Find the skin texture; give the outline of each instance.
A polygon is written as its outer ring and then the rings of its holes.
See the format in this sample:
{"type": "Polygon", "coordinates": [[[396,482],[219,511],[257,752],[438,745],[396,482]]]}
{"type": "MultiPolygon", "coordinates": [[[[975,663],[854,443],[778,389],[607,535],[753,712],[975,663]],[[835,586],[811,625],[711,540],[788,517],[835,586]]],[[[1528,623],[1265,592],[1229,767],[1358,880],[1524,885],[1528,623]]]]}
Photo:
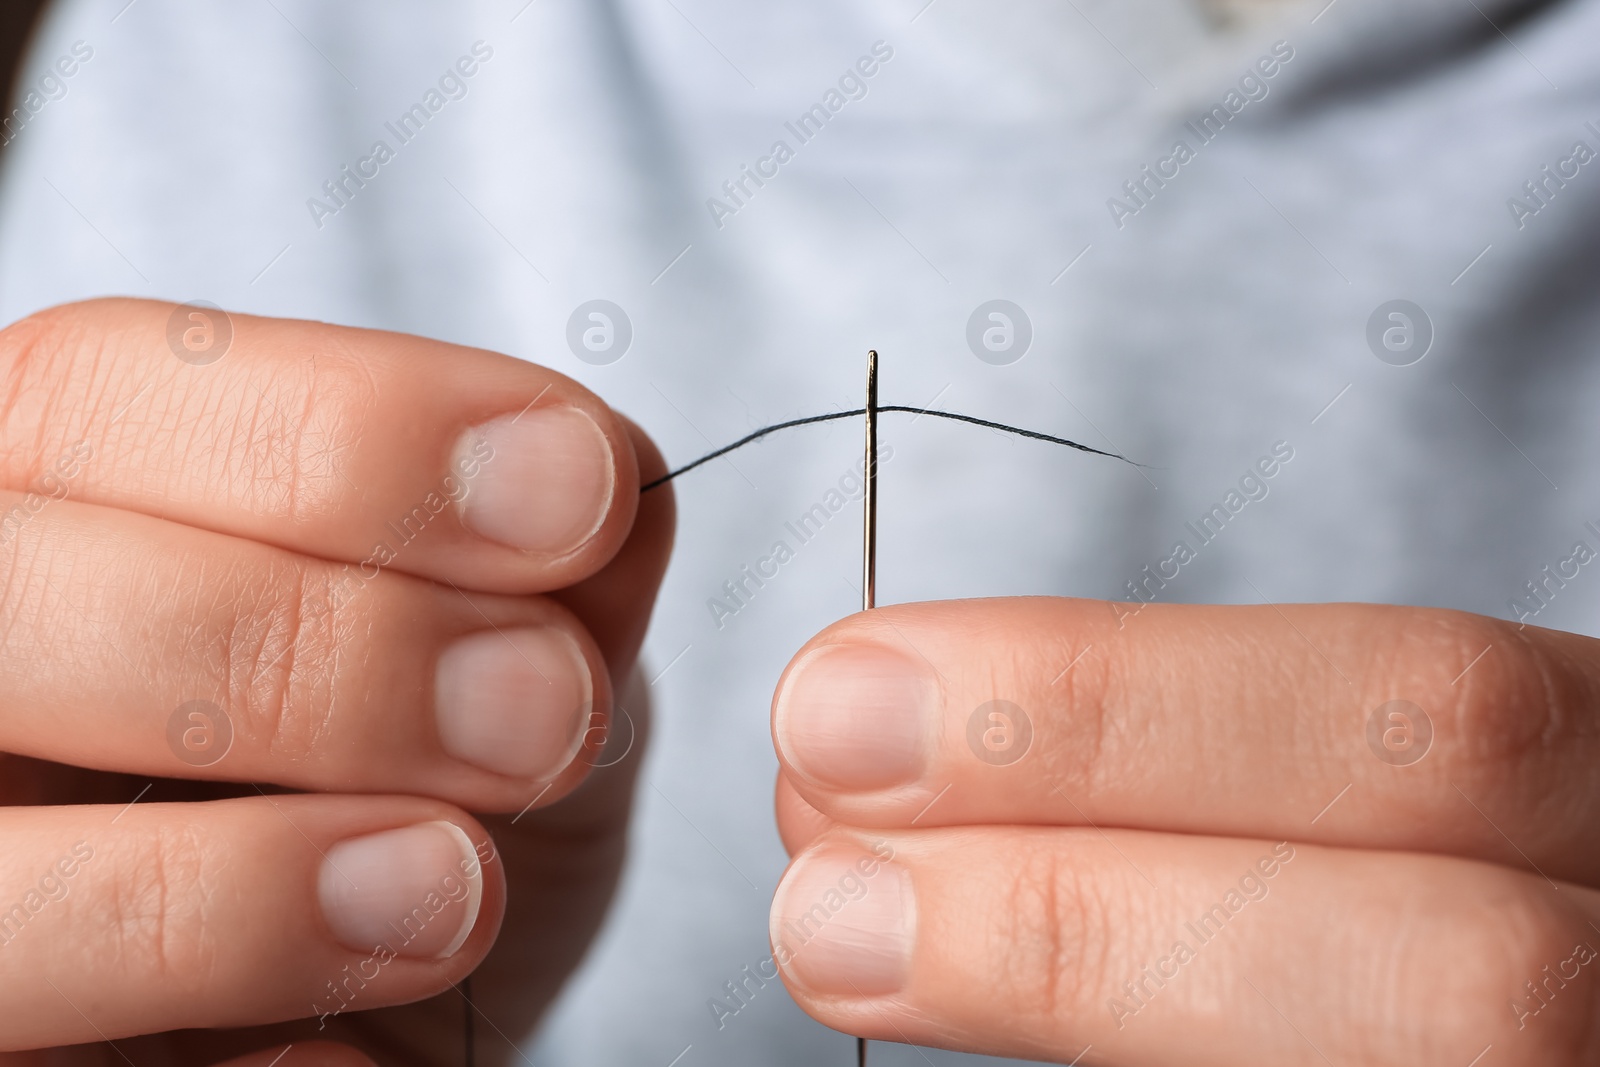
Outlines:
{"type": "MultiPolygon", "coordinates": [[[[820,1022],[867,1037],[1052,1061],[1151,1067],[1245,1063],[1482,1064],[1600,1062],[1600,818],[1599,641],[1455,612],[1366,605],[1144,606],[1041,597],[893,606],[845,619],[816,636],[792,661],[775,698],[779,825],[794,859],[774,902],[773,939],[790,993],[820,1022]],[[805,696],[839,686],[838,659],[816,650],[881,651],[932,681],[922,755],[908,780],[849,789],[804,756],[805,696]],[[1397,757],[1367,721],[1394,699],[1424,708],[1433,733],[1420,758],[1397,757]],[[1032,739],[1015,754],[986,758],[968,725],[995,699],[1011,702],[1010,737],[1026,718],[1032,739]],[[819,929],[830,924],[868,940],[898,937],[898,966],[852,964],[819,929]]],[[[895,759],[881,734],[859,727],[867,752],[880,745],[880,768],[895,759]]],[[[821,703],[834,737],[856,729],[821,703]]]]}
{"type": "Polygon", "coordinates": [[[665,470],[644,434],[568,378],[505,356],[411,337],[236,315],[226,356],[204,365],[178,358],[168,339],[173,305],[113,299],[51,309],[0,333],[0,512],[13,517],[0,533],[0,682],[7,696],[0,750],[0,901],[19,901],[80,841],[94,854],[0,951],[0,985],[13,1007],[0,1024],[0,1063],[268,1063],[292,1044],[282,1064],[459,1063],[465,1004],[455,986],[473,974],[480,1063],[505,1062],[589,944],[619,873],[634,775],[648,730],[648,705],[632,685],[635,661],[672,541],[671,490],[638,495],[639,480],[665,470]],[[550,405],[583,410],[608,442],[610,501],[592,536],[562,551],[528,551],[480,537],[452,504],[390,558],[340,583],[446,475],[468,428],[550,405]],[[469,765],[443,751],[434,722],[433,662],[456,637],[538,624],[559,629],[583,654],[594,694],[580,751],[553,779],[526,781],[469,765]],[[482,907],[466,943],[446,960],[394,958],[336,1015],[328,984],[370,955],[337,943],[317,902],[318,872],[329,849],[356,836],[441,820],[463,829],[482,861],[482,907]],[[200,695],[226,714],[234,733],[226,757],[202,767],[179,760],[167,727],[178,703],[200,695]]]}

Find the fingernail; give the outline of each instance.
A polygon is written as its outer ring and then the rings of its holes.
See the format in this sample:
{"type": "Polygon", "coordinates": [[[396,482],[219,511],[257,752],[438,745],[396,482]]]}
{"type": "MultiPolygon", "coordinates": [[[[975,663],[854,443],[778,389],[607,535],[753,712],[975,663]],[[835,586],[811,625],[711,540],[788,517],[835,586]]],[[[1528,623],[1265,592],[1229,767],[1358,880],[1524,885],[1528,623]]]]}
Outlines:
{"type": "Polygon", "coordinates": [[[444,959],[460,949],[476,924],[481,904],[483,881],[481,863],[466,832],[450,822],[435,821],[346,840],[328,848],[317,882],[321,911],[336,940],[351,951],[370,952],[382,949],[407,958],[444,959]]]}
{"type": "Polygon", "coordinates": [[[840,646],[812,650],[789,674],[775,704],[775,741],[790,766],[801,775],[825,786],[854,791],[880,789],[917,780],[927,761],[927,750],[936,735],[941,703],[938,684],[927,664],[882,646],[840,646]]]}
{"type": "Polygon", "coordinates": [[[770,929],[776,959],[791,979],[819,994],[872,996],[896,992],[905,984],[915,940],[915,897],[909,871],[883,856],[884,845],[878,853],[835,849],[802,855],[786,874],[774,899],[770,929]]]}
{"type": "Polygon", "coordinates": [[[580,548],[599,529],[609,509],[615,489],[614,463],[608,440],[588,414],[569,406],[548,406],[498,418],[469,430],[457,447],[452,467],[470,486],[460,505],[464,524],[486,538],[523,550],[562,555],[580,548]]]}
{"type": "Polygon", "coordinates": [[[592,678],[581,648],[571,635],[552,626],[482,631],[462,637],[445,648],[438,661],[435,678],[435,713],[441,745],[451,756],[493,773],[535,781],[555,778],[574,760],[582,746],[593,698],[592,678]]]}

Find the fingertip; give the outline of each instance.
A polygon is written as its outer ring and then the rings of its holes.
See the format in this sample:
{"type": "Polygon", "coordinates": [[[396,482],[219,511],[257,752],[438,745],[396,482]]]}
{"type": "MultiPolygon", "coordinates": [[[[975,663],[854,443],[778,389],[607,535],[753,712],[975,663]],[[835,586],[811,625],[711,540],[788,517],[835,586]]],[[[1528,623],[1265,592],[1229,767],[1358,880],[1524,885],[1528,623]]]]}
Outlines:
{"type": "Polygon", "coordinates": [[[676,510],[672,486],[668,482],[642,493],[638,488],[639,477],[647,484],[666,472],[666,464],[653,442],[634,422],[619,414],[612,415],[625,432],[636,471],[633,494],[634,507],[625,541],[601,571],[582,581],[554,593],[552,597],[573,610],[588,628],[603,652],[614,679],[619,681],[632,671],[649,622],[654,597],[667,568],[674,541],[676,510]]]}
{"type": "MultiPolygon", "coordinates": [[[[667,464],[657,445],[638,423],[627,416],[613,410],[611,415],[620,424],[635,452],[636,469],[642,485],[655,481],[668,473],[667,464]]],[[[671,483],[661,483],[665,486],[671,483]]]]}
{"type": "Polygon", "coordinates": [[[774,801],[778,828],[783,845],[791,857],[803,850],[818,838],[839,824],[812,806],[797,790],[787,774],[780,770],[776,777],[774,801]]]}
{"type": "Polygon", "coordinates": [[[674,486],[671,481],[660,481],[669,471],[668,465],[656,444],[638,424],[620,413],[613,413],[614,417],[622,426],[633,451],[638,487],[638,511],[634,519],[635,536],[643,535],[644,539],[657,546],[657,553],[663,567],[672,546],[676,520],[676,506],[674,486]]]}
{"type": "Polygon", "coordinates": [[[471,831],[458,820],[443,818],[346,837],[325,849],[317,881],[317,897],[323,923],[335,942],[350,953],[382,947],[376,954],[387,960],[397,958],[439,961],[454,960],[471,941],[484,952],[492,941],[481,938],[483,925],[495,925],[499,919],[485,916],[499,894],[487,891],[496,878],[488,872],[495,855],[492,838],[473,822],[471,831]]]}
{"type": "Polygon", "coordinates": [[[794,857],[774,896],[769,919],[769,935],[787,986],[808,1012],[819,1004],[854,1003],[898,993],[908,980],[917,927],[915,892],[909,868],[897,861],[896,850],[886,838],[864,839],[843,832],[820,840],[794,857]]]}
{"type": "Polygon", "coordinates": [[[945,700],[938,674],[924,658],[876,640],[815,646],[791,664],[779,685],[773,708],[773,737],[784,768],[812,788],[826,793],[867,794],[912,785],[922,778],[936,744],[945,700]]]}
{"type": "Polygon", "coordinates": [[[514,551],[521,559],[569,582],[594,574],[608,564],[627,540],[638,510],[639,467],[631,430],[602,400],[573,383],[566,383],[558,395],[548,395],[549,386],[524,406],[481,419],[458,435],[449,466],[471,482],[471,489],[457,503],[463,528],[484,542],[514,551]]]}
{"type": "Polygon", "coordinates": [[[576,405],[554,404],[501,415],[471,427],[458,440],[451,456],[451,466],[464,469],[479,460],[476,484],[459,502],[462,524],[482,538],[528,553],[558,558],[577,553],[597,535],[612,513],[621,467],[611,438],[592,415],[576,405]]]}

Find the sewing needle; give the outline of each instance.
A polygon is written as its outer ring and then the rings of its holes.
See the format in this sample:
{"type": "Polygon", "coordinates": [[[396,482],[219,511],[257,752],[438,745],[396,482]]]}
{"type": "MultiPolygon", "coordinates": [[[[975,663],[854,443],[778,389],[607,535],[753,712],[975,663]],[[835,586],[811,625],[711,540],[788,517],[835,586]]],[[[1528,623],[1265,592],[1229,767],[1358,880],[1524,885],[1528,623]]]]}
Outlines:
{"type": "MultiPolygon", "coordinates": [[[[864,413],[865,419],[864,494],[862,611],[875,608],[876,506],[877,492],[877,352],[870,349],[867,355],[866,401],[864,413]]],[[[867,1053],[867,1039],[857,1037],[857,1067],[866,1067],[867,1053]]]]}
{"type": "Polygon", "coordinates": [[[864,505],[863,583],[863,611],[871,610],[875,605],[876,506],[877,474],[877,352],[869,349],[867,365],[866,400],[865,408],[864,505]]]}

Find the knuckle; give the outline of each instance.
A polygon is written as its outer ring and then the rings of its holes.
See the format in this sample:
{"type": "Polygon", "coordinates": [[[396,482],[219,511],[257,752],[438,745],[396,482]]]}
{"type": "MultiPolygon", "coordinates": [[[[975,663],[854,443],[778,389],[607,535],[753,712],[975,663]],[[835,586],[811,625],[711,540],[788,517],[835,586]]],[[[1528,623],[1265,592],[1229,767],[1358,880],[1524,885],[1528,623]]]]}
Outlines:
{"type": "MultiPolygon", "coordinates": [[[[229,486],[238,505],[252,513],[306,525],[328,522],[348,495],[348,472],[378,391],[370,371],[331,343],[312,357],[275,366],[270,380],[241,390],[237,381],[216,377],[208,394],[197,398],[201,417],[208,425],[222,469],[205,472],[207,482],[229,486]]],[[[174,434],[188,434],[183,428],[173,427],[174,434]]]]}
{"type": "Polygon", "coordinates": [[[1440,985],[1417,983],[1417,1018],[1433,1018],[1439,1025],[1426,1029],[1438,1040],[1450,1041],[1455,1034],[1476,1033],[1502,1047],[1516,1047],[1519,1060],[1560,1065],[1594,1062],[1600,1035],[1595,1026],[1600,1004],[1594,970],[1600,967],[1588,925],[1567,908],[1521,876],[1508,876],[1500,886],[1450,914],[1443,933],[1454,946],[1449,958],[1469,964],[1440,967],[1437,941],[1430,937],[1415,945],[1418,971],[1438,973],[1440,985]]]}
{"type": "Polygon", "coordinates": [[[1109,901],[1083,864],[1075,863],[1058,849],[1045,847],[1023,850],[1019,858],[1006,860],[1010,867],[1003,889],[1005,906],[995,910],[986,960],[987,977],[996,983],[998,997],[1023,1015],[1047,1024],[1065,1014],[1087,1010],[1106,970],[1107,943],[1104,931],[1116,928],[1109,901]]]}
{"type": "Polygon", "coordinates": [[[1531,637],[1508,622],[1460,612],[1419,613],[1400,646],[1400,686],[1421,693],[1423,708],[1438,717],[1437,735],[1443,772],[1454,781],[1494,792],[1514,783],[1528,762],[1573,740],[1574,721],[1562,711],[1560,669],[1531,637]]]}
{"type": "MultiPolygon", "coordinates": [[[[1133,775],[1148,722],[1142,722],[1146,702],[1129,696],[1128,666],[1115,656],[1088,654],[1045,691],[1047,700],[1040,724],[1041,756],[1047,778],[1070,798],[1092,797],[1119,784],[1109,777],[1133,775]],[[1108,745],[1119,757],[1103,758],[1108,745]]],[[[1069,807],[1065,815],[1082,817],[1069,807]]]]}
{"type": "Polygon", "coordinates": [[[152,825],[147,831],[130,837],[117,850],[109,893],[101,898],[104,913],[95,919],[106,934],[104,942],[116,964],[129,974],[171,983],[182,989],[202,985],[214,974],[226,940],[207,918],[207,902],[215,899],[217,874],[205,844],[190,826],[181,825],[152,825]]]}
{"type": "Polygon", "coordinates": [[[335,678],[340,649],[349,647],[349,630],[354,613],[342,609],[331,569],[313,563],[296,560],[273,564],[267,580],[245,586],[221,645],[219,669],[224,677],[225,709],[234,727],[236,743],[279,761],[301,763],[313,760],[323,748],[335,716],[335,678]]]}
{"type": "Polygon", "coordinates": [[[161,312],[139,302],[106,298],[41,310],[0,330],[0,474],[13,489],[34,483],[57,458],[71,435],[91,426],[123,438],[138,438],[143,492],[164,497],[225,500],[250,514],[302,524],[330,523],[351,493],[350,477],[365,429],[377,412],[381,385],[370,363],[357,357],[338,330],[320,327],[280,346],[271,363],[245,360],[219,364],[204,374],[173,373],[166,356],[145,349],[146,319],[161,312]],[[133,409],[122,405],[144,394],[147,387],[155,391],[133,409]]]}

